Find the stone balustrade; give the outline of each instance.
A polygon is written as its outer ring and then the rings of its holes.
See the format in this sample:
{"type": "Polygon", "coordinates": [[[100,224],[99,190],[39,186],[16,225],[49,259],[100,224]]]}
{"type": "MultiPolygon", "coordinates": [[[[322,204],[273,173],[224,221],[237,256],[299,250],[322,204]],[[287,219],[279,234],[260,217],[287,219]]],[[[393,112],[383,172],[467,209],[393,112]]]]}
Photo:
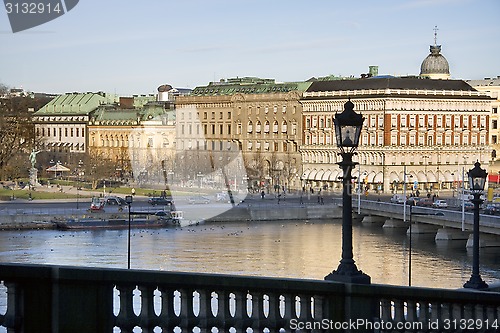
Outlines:
{"type": "Polygon", "coordinates": [[[138,327],[144,332],[171,332],[176,329],[185,332],[211,332],[214,327],[220,332],[245,332],[250,328],[253,332],[330,331],[347,331],[355,325],[356,332],[429,331],[445,331],[445,325],[458,325],[465,320],[474,327],[474,332],[494,332],[500,330],[500,307],[500,293],[465,290],[451,290],[379,285],[352,285],[325,281],[154,271],[16,264],[0,264],[0,280],[7,292],[0,292],[0,326],[7,327],[8,332],[38,333],[87,332],[98,333],[131,332],[138,327]],[[429,325],[439,325],[439,329],[433,329],[429,325]]]}

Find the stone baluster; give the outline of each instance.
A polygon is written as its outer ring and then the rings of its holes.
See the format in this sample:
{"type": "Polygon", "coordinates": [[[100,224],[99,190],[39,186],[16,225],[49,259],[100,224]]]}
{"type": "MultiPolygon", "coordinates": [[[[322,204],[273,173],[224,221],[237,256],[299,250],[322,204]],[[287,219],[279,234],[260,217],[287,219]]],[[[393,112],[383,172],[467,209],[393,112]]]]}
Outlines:
{"type": "Polygon", "coordinates": [[[171,288],[161,287],[158,288],[161,294],[161,311],[159,317],[161,325],[160,326],[164,331],[171,332],[175,326],[180,325],[180,316],[176,315],[174,306],[175,300],[175,289],[171,288]]]}
{"type": "Polygon", "coordinates": [[[454,303],[452,303],[451,306],[451,317],[452,321],[454,319],[460,320],[462,317],[463,319],[463,308],[462,304],[454,303]]]}
{"type": "Polygon", "coordinates": [[[463,319],[469,319],[474,318],[474,306],[471,304],[464,304],[463,307],[463,319]]]}
{"type": "MultiPolygon", "coordinates": [[[[489,305],[485,310],[486,313],[485,314],[486,319],[490,324],[494,322],[496,317],[497,318],[500,317],[500,306],[489,305]]],[[[500,326],[500,323],[498,323],[499,324],[500,326]]]]}
{"type": "Polygon", "coordinates": [[[439,321],[442,322],[446,319],[452,320],[453,311],[452,308],[453,308],[452,304],[446,302],[441,304],[441,308],[440,317],[439,321]]]}
{"type": "Polygon", "coordinates": [[[190,333],[194,327],[198,324],[198,319],[195,315],[194,310],[194,291],[186,288],[187,289],[180,289],[179,291],[181,295],[180,297],[181,307],[180,317],[181,319],[181,327],[187,329],[190,333]]]}
{"type": "MultiPolygon", "coordinates": [[[[318,296],[314,296],[313,299],[313,310],[312,315],[314,319],[314,321],[318,322],[322,321],[323,318],[324,320],[324,300],[322,297],[318,296]]],[[[322,332],[322,330],[312,330],[313,333],[316,332],[322,332]]]]}
{"type": "Polygon", "coordinates": [[[116,325],[120,328],[122,333],[132,333],[135,326],[139,323],[138,318],[135,314],[133,308],[133,292],[135,288],[135,285],[117,285],[116,287],[119,292],[120,308],[119,312],[116,318],[116,325]]]}
{"type": "Polygon", "coordinates": [[[394,307],[394,309],[393,322],[397,323],[398,322],[404,322],[405,320],[405,312],[404,303],[402,300],[398,299],[397,299],[393,301],[394,307]]]}
{"type": "Polygon", "coordinates": [[[429,302],[424,301],[420,301],[419,304],[419,308],[418,317],[420,322],[422,322],[427,323],[431,318],[431,316],[430,311],[431,311],[429,302]]]}
{"type": "Polygon", "coordinates": [[[380,315],[380,319],[385,322],[393,321],[392,320],[392,302],[388,299],[384,299],[386,298],[380,300],[380,311],[381,311],[380,315]]]}
{"type": "Polygon", "coordinates": [[[141,293],[141,311],[139,317],[140,321],[140,325],[143,333],[153,333],[154,328],[159,322],[158,318],[155,313],[154,308],[154,292],[156,288],[151,286],[139,286],[138,288],[141,293]]]}
{"type": "Polygon", "coordinates": [[[269,293],[268,296],[268,315],[265,321],[266,326],[269,328],[271,332],[275,332],[276,331],[270,328],[277,328],[280,321],[280,294],[273,293],[269,293]]]}
{"type": "Polygon", "coordinates": [[[295,297],[288,293],[284,295],[283,316],[285,323],[284,328],[289,331],[289,326],[291,318],[292,319],[297,319],[298,317],[296,312],[295,303],[295,297]]]}
{"type": "Polygon", "coordinates": [[[412,300],[408,300],[406,303],[407,307],[406,312],[406,321],[409,322],[416,322],[418,321],[417,310],[417,306],[416,301],[412,300]]]}
{"type": "Polygon", "coordinates": [[[15,283],[5,282],[4,280],[4,284],[7,289],[7,309],[5,314],[3,317],[3,326],[7,328],[9,332],[17,332],[21,324],[23,312],[22,314],[22,307],[21,296],[21,289],[19,285],[15,283]]]}
{"type": "Polygon", "coordinates": [[[198,327],[201,333],[206,333],[210,331],[211,326],[209,326],[209,323],[214,316],[213,315],[211,302],[212,300],[212,292],[208,289],[202,289],[198,291],[199,296],[199,300],[198,323],[198,327]]]}
{"type": "Polygon", "coordinates": [[[251,293],[250,291],[251,299],[251,313],[250,317],[251,321],[250,326],[254,331],[256,330],[258,331],[262,329],[261,325],[264,318],[263,303],[263,294],[262,292],[252,291],[251,293]]]}
{"type": "Polygon", "coordinates": [[[441,305],[439,302],[435,301],[433,301],[432,303],[431,301],[430,314],[430,319],[432,322],[439,321],[441,317],[441,305]]]}
{"type": "Polygon", "coordinates": [[[300,308],[299,321],[305,322],[309,322],[312,321],[311,304],[311,297],[307,295],[303,294],[299,294],[300,302],[300,308]]]}

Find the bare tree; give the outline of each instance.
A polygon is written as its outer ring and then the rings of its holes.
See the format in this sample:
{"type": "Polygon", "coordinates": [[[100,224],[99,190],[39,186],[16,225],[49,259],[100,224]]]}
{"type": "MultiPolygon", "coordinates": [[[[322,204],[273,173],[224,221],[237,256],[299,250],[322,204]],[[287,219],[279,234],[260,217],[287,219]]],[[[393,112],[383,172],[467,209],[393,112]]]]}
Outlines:
{"type": "MultiPolygon", "coordinates": [[[[38,109],[50,101],[51,98],[13,97],[11,98],[4,98],[0,99],[0,179],[23,176],[27,176],[29,167],[20,167],[20,161],[27,160],[29,152],[40,145],[39,139],[36,138],[32,121],[32,112],[38,109]],[[20,172],[25,174],[18,175],[20,172]]],[[[0,84],[0,95],[7,93],[9,88],[5,84],[0,84]]]]}
{"type": "Polygon", "coordinates": [[[98,151],[92,150],[87,156],[84,163],[85,169],[85,178],[91,181],[92,186],[93,190],[97,188],[101,181],[108,179],[114,176],[115,170],[113,161],[106,159],[103,153],[98,151]]]}

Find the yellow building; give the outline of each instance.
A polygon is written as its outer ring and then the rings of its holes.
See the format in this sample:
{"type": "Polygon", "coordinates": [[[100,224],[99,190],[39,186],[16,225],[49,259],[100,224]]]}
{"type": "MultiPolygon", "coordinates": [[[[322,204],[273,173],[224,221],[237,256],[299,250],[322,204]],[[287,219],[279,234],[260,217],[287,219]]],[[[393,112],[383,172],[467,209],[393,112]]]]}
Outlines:
{"type": "Polygon", "coordinates": [[[302,129],[300,97],[310,83],[278,83],[270,79],[246,78],[236,78],[195,88],[190,96],[178,97],[176,101],[177,115],[177,154],[183,159],[184,180],[192,180],[199,173],[205,174],[215,167],[217,163],[227,163],[236,152],[241,152],[246,173],[233,181],[238,184],[246,184],[255,189],[262,187],[272,188],[300,187],[301,163],[299,150],[302,129]]]}

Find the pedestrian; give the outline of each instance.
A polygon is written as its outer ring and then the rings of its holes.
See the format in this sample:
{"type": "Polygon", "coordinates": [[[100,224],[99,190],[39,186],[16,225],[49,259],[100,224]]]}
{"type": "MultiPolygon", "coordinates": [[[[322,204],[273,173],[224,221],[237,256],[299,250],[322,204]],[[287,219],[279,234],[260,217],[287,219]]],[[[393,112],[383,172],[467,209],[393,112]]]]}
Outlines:
{"type": "Polygon", "coordinates": [[[136,192],[134,187],[133,189],[132,187],[131,192],[132,196],[135,196],[135,192],[136,192]]]}
{"type": "Polygon", "coordinates": [[[264,199],[265,195],[265,193],[263,189],[261,192],[261,198],[264,199]]]}

